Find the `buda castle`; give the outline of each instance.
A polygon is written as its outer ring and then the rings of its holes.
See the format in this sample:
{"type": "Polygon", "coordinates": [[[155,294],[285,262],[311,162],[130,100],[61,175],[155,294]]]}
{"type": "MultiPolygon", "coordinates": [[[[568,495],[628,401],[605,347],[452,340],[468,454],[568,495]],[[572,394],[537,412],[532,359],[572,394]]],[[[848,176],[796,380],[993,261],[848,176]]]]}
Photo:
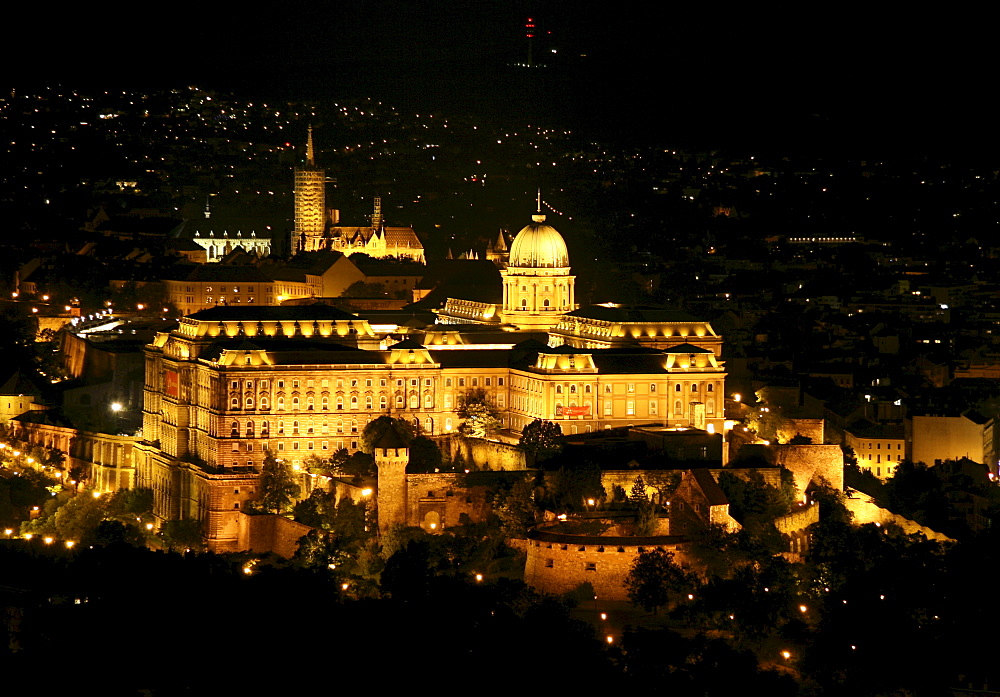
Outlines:
{"type": "Polygon", "coordinates": [[[407,420],[424,435],[439,436],[458,431],[460,401],[469,390],[482,390],[496,405],[508,434],[515,434],[537,418],[558,423],[566,435],[636,424],[723,431],[725,370],[721,357],[722,341],[709,324],[682,312],[608,304],[578,308],[566,242],[539,211],[513,240],[495,304],[449,297],[439,310],[437,323],[424,329],[387,325],[325,305],[220,306],[195,312],[146,347],[142,440],[135,448],[136,485],[155,492],[154,514],[162,520],[200,519],[212,550],[236,550],[239,511],[258,496],[259,469],[268,449],[299,467],[311,454],[326,458],[339,448],[355,451],[366,423],[386,413],[407,420]]]}

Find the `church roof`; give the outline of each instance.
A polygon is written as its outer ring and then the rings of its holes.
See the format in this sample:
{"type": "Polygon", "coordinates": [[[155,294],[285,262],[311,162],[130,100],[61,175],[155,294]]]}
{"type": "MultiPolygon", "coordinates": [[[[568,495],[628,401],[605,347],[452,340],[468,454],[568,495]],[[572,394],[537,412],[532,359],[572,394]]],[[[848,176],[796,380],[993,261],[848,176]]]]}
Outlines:
{"type": "Polygon", "coordinates": [[[519,268],[569,268],[568,252],[564,239],[553,227],[544,224],[545,216],[537,212],[532,218],[533,222],[522,229],[515,238],[510,248],[510,267],[519,268]]]}

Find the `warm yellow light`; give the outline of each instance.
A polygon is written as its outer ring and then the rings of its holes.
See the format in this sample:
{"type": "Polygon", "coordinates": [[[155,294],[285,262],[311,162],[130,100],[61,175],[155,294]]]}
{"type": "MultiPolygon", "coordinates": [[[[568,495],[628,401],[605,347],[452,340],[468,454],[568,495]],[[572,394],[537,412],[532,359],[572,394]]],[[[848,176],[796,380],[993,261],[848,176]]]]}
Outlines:
{"type": "Polygon", "coordinates": [[[98,499],[96,498],[100,498],[101,494],[101,492],[97,491],[93,491],[92,494],[93,498],[98,499]]]}
{"type": "Polygon", "coordinates": [[[54,540],[54,538],[52,537],[45,537],[44,539],[44,543],[47,544],[51,544],[54,540]]]}
{"type": "Polygon", "coordinates": [[[29,533],[27,533],[23,536],[25,540],[30,540],[33,538],[33,534],[29,533]]]}
{"type": "Polygon", "coordinates": [[[154,526],[153,523],[147,523],[145,527],[146,527],[146,529],[151,531],[152,530],[154,526]]]}
{"type": "Polygon", "coordinates": [[[601,613],[600,616],[601,620],[607,620],[607,613],[601,613]]]}
{"type": "Polygon", "coordinates": [[[370,496],[374,493],[372,488],[366,488],[361,491],[361,495],[364,496],[370,496]]]}
{"type": "Polygon", "coordinates": [[[477,582],[481,582],[483,579],[483,575],[479,573],[475,574],[475,579],[477,582]]]}
{"type": "Polygon", "coordinates": [[[791,657],[791,653],[786,650],[781,652],[782,657],[786,659],[788,659],[791,657]]]}
{"type": "Polygon", "coordinates": [[[75,542],[71,540],[67,540],[64,545],[68,548],[72,548],[75,544],[75,542]]]}
{"type": "Polygon", "coordinates": [[[735,402],[740,402],[741,400],[741,394],[737,393],[735,394],[734,394],[733,398],[735,402]]]}
{"type": "Polygon", "coordinates": [[[803,605],[800,605],[799,608],[800,612],[804,613],[807,612],[807,606],[803,605]]]}
{"type": "Polygon", "coordinates": [[[708,425],[707,423],[706,431],[710,434],[714,434],[716,431],[714,424],[709,423],[708,425]]]}
{"type": "Polygon", "coordinates": [[[343,583],[341,586],[342,590],[345,591],[348,589],[349,585],[348,583],[343,583]]]}
{"type": "Polygon", "coordinates": [[[607,636],[606,637],[606,641],[608,644],[612,644],[614,640],[613,641],[613,636],[609,635],[607,636]]]}

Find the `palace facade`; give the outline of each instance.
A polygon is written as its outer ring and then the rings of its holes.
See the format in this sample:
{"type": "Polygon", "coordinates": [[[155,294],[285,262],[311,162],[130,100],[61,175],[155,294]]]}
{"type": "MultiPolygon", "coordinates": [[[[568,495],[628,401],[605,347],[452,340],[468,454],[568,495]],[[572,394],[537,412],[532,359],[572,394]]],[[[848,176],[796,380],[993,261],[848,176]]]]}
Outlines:
{"type": "Polygon", "coordinates": [[[219,306],[195,312],[146,347],[142,442],[133,450],[137,484],[155,491],[155,515],[161,519],[194,518],[201,520],[213,550],[235,549],[240,508],[257,497],[257,477],[268,449],[299,467],[311,456],[327,457],[340,448],[357,451],[365,425],[388,412],[428,435],[444,435],[458,430],[460,401],[470,390],[483,391],[498,406],[503,427],[514,434],[536,419],[553,421],[568,435],[642,423],[723,432],[725,370],[721,358],[721,341],[708,324],[684,315],[606,305],[577,309],[565,241],[538,213],[512,243],[509,267],[502,272],[504,305],[496,309],[502,320],[486,342],[478,336],[490,327],[468,327],[468,341],[445,307],[435,328],[415,333],[400,326],[394,334],[376,333],[367,319],[325,305],[219,306]],[[548,345],[535,339],[550,329],[548,345]]]}

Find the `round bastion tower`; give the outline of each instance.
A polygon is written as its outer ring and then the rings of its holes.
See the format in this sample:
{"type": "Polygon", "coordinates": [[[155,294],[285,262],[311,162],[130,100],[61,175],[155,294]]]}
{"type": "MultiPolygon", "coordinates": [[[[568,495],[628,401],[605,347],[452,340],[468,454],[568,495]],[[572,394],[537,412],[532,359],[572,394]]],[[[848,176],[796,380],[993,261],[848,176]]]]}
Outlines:
{"type": "Polygon", "coordinates": [[[571,275],[567,246],[559,232],[545,222],[547,217],[540,211],[541,205],[540,199],[538,209],[532,217],[532,223],[521,229],[511,244],[508,267],[500,272],[503,279],[503,321],[523,329],[545,331],[557,325],[564,313],[577,309],[574,290],[575,276],[571,275]]]}

